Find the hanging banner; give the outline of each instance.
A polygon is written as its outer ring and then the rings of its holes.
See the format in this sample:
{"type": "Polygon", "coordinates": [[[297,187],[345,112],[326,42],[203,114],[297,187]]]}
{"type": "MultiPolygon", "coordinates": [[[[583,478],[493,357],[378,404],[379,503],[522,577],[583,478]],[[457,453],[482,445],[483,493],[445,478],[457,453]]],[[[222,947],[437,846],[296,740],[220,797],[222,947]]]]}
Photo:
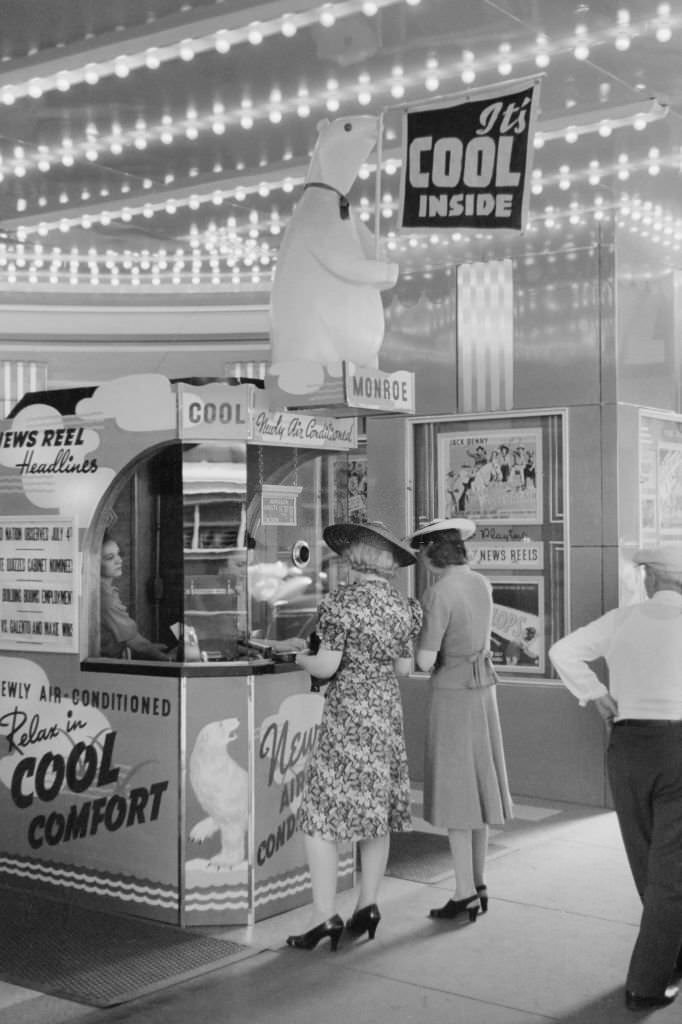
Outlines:
{"type": "Polygon", "coordinates": [[[297,526],[297,500],[303,488],[296,486],[274,485],[263,484],[261,492],[261,525],[297,526]]]}
{"type": "Polygon", "coordinates": [[[533,136],[540,81],[536,78],[492,88],[477,90],[448,100],[406,108],[404,116],[400,222],[402,227],[412,229],[482,230],[499,229],[522,231],[525,225],[530,182],[533,136]]]}

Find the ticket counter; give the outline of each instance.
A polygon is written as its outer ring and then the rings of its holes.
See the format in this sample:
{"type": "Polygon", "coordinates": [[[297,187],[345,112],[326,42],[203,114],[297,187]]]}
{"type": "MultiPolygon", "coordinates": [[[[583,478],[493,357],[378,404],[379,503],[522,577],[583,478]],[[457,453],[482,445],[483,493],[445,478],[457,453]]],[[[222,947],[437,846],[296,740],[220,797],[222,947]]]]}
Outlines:
{"type": "MultiPolygon", "coordinates": [[[[320,597],[339,582],[341,569],[320,538],[338,505],[332,466],[357,447],[356,419],[296,413],[296,447],[287,441],[289,412],[268,410],[263,391],[251,384],[176,382],[145,374],[87,389],[28,396],[0,426],[0,486],[4,492],[0,528],[0,815],[0,876],[5,884],[41,890],[72,901],[184,925],[248,923],[309,901],[310,886],[302,839],[295,827],[305,761],[317,734],[324,699],[295,665],[292,650],[310,635],[320,597]],[[133,638],[124,638],[118,658],[102,652],[102,543],[113,538],[121,559],[116,595],[141,636],[157,646],[158,658],[141,657],[133,638]]],[[[354,881],[351,845],[341,855],[339,888],[354,881]]]]}

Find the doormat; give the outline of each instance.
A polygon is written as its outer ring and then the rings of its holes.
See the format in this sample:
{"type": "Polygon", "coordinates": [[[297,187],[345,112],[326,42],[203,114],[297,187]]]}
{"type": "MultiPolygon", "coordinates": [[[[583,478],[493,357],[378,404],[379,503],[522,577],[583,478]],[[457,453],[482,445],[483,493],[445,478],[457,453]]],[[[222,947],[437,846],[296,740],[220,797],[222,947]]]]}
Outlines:
{"type": "MultiPolygon", "coordinates": [[[[447,835],[412,831],[413,832],[392,833],[389,858],[386,875],[420,883],[432,883],[453,874],[453,864],[447,835]]],[[[489,854],[495,853],[495,844],[490,843],[489,854]]]]}
{"type": "Polygon", "coordinates": [[[59,903],[30,893],[0,889],[0,979],[14,985],[94,1007],[110,1007],[223,967],[255,954],[257,950],[229,941],[213,938],[176,927],[59,903]]]}

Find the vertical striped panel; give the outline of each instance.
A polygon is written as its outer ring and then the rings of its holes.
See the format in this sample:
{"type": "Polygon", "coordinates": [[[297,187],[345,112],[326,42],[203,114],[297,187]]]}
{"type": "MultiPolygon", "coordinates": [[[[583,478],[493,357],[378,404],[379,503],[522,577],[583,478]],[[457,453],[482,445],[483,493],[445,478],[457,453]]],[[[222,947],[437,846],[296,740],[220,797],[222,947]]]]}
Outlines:
{"type": "Polygon", "coordinates": [[[265,380],[268,363],[264,361],[240,361],[225,364],[225,377],[232,380],[265,380]]]}
{"type": "Polygon", "coordinates": [[[457,269],[458,412],[485,412],[513,408],[513,281],[511,259],[459,265],[457,269]]]}
{"type": "Polygon", "coordinates": [[[3,417],[7,417],[15,404],[28,392],[45,390],[47,386],[47,363],[32,361],[24,361],[0,360],[0,402],[3,417]]]}

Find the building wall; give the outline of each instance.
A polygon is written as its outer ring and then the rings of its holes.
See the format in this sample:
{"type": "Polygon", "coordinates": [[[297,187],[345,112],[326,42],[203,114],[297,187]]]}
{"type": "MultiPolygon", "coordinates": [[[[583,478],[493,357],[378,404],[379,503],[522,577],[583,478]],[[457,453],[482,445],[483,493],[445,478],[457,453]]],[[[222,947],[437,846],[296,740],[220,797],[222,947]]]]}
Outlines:
{"type": "MultiPolygon", "coordinates": [[[[578,627],[617,603],[618,524],[617,407],[616,343],[614,309],[614,238],[608,225],[576,233],[568,246],[564,235],[553,247],[544,237],[533,253],[526,242],[506,254],[513,262],[513,410],[566,409],[568,480],[568,628],[578,627]]],[[[608,800],[605,766],[605,737],[599,718],[589,709],[582,709],[558,680],[516,677],[501,682],[498,693],[511,785],[516,796],[573,801],[602,807],[608,800]]],[[[395,421],[377,418],[367,422],[370,471],[370,513],[401,533],[407,532],[412,501],[410,434],[395,421]]],[[[417,781],[423,777],[424,730],[428,680],[420,674],[401,681],[411,775],[417,781]]],[[[432,395],[417,390],[418,414],[457,414],[457,340],[449,367],[440,369],[439,383],[432,395]]],[[[419,380],[423,350],[415,349],[412,364],[419,380]]],[[[431,293],[430,310],[440,305],[431,293]]]]}

